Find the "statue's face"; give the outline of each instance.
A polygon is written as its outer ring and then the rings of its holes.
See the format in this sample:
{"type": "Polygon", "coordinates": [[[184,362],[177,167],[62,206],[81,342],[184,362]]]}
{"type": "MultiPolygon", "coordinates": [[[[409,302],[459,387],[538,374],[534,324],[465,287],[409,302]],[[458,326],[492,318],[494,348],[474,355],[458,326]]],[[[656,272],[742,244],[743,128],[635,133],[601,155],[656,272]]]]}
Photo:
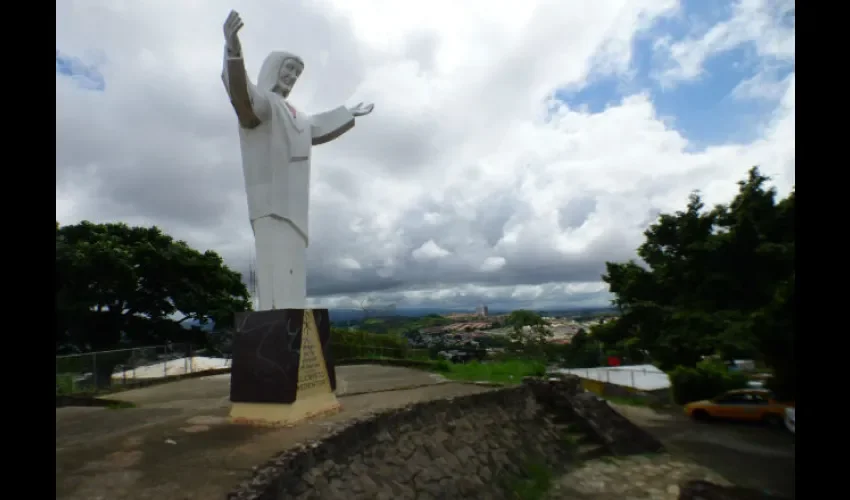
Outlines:
{"type": "Polygon", "coordinates": [[[297,80],[303,70],[303,66],[297,59],[288,58],[283,61],[280,69],[278,81],[278,86],[284,96],[288,96],[297,80]]]}

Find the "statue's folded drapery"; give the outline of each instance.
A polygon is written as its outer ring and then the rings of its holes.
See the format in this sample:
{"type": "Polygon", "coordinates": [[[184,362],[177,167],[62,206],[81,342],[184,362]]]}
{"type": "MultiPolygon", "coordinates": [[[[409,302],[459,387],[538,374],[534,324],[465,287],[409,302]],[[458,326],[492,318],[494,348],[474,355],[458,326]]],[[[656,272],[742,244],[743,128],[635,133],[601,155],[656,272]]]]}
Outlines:
{"type": "Polygon", "coordinates": [[[272,52],[264,62],[256,86],[245,77],[242,56],[233,57],[226,52],[222,79],[238,117],[243,170],[250,218],[256,239],[257,279],[260,310],[279,308],[304,308],[306,300],[306,248],[309,243],[309,217],[310,165],[312,145],[330,141],[354,127],[355,118],[343,105],[330,111],[312,116],[302,113],[273,90],[278,86],[282,64],[296,56],[286,52],[272,52]],[[260,219],[271,219],[258,224],[260,219]]]}

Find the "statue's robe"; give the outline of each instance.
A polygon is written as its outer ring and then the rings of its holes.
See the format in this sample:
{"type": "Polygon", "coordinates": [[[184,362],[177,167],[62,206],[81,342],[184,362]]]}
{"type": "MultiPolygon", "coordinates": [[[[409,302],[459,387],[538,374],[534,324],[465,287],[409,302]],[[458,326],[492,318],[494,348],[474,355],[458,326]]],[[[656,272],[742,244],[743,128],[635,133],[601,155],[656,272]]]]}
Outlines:
{"type": "Polygon", "coordinates": [[[239,131],[243,169],[250,219],[255,238],[257,292],[260,310],[306,307],[306,251],[309,241],[309,198],[311,147],[334,139],[354,127],[355,119],[349,110],[342,106],[327,112],[309,116],[298,110],[273,90],[278,84],[280,69],[285,60],[297,57],[287,52],[273,52],[264,60],[256,86],[245,78],[250,102],[243,102],[230,87],[237,88],[232,78],[239,78],[242,72],[234,69],[244,67],[241,57],[229,57],[226,52],[222,78],[240,121],[239,131]]]}

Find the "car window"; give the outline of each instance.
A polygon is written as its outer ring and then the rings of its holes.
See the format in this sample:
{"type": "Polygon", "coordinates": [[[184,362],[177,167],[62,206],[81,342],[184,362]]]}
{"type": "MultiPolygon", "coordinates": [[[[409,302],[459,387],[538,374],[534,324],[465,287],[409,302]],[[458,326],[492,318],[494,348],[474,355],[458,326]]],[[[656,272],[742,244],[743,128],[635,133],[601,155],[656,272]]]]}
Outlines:
{"type": "Polygon", "coordinates": [[[719,404],[750,405],[765,405],[769,403],[769,401],[765,395],[760,393],[745,393],[728,393],[720,396],[715,399],[714,402],[719,404]]]}
{"type": "Polygon", "coordinates": [[[752,404],[768,404],[768,400],[764,395],[760,394],[749,394],[750,401],[748,401],[752,404]]]}
{"type": "Polygon", "coordinates": [[[744,394],[726,394],[716,399],[716,402],[722,404],[741,404],[747,402],[748,400],[744,394]]]}

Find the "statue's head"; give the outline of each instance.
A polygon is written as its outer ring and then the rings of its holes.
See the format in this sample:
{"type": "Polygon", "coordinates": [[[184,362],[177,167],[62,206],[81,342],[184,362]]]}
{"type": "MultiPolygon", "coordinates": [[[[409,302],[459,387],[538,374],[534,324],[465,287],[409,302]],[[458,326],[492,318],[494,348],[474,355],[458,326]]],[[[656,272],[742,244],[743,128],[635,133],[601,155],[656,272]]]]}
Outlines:
{"type": "Polygon", "coordinates": [[[269,54],[263,63],[258,80],[257,85],[260,89],[274,92],[284,97],[288,96],[301,73],[303,72],[304,66],[303,60],[299,57],[293,54],[282,51],[277,51],[269,54]]]}

